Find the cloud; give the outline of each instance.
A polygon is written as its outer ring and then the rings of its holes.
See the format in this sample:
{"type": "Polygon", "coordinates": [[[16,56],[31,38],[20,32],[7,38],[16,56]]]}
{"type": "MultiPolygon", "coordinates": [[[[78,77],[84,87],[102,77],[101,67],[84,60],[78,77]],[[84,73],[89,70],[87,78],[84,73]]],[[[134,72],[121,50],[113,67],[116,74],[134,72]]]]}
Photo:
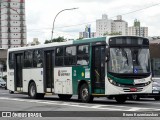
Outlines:
{"type": "MultiPolygon", "coordinates": [[[[59,14],[55,22],[55,27],[54,31],[55,37],[62,36],[66,37],[77,38],[79,34],[79,32],[84,31],[85,26],[88,22],[88,24],[91,24],[92,30],[93,31],[95,31],[95,27],[96,25],[95,23],[96,19],[101,19],[102,14],[108,14],[109,19],[110,18],[115,19],[117,15],[126,13],[152,5],[156,3],[160,2],[160,0],[136,0],[132,1],[126,0],[60,0],[56,1],[52,0],[26,0],[26,15],[27,31],[28,29],[27,35],[28,41],[32,41],[33,37],[38,37],[41,42],[43,43],[45,39],[50,39],[51,35],[51,31],[53,23],[54,18],[59,11],[63,9],[77,7],[80,9],[68,11],[64,11],[64,12],[59,14]],[[66,26],[71,26],[69,27],[64,27],[66,26]],[[86,24],[82,24],[82,23],[86,23],[86,24]]],[[[160,24],[158,21],[159,20],[159,16],[160,10],[159,12],[160,4],[159,6],[155,6],[151,8],[146,9],[125,15],[122,16],[124,20],[128,22],[130,27],[131,25],[132,27],[134,19],[136,19],[140,20],[141,24],[149,27],[149,35],[160,34],[159,28],[160,24]]]]}

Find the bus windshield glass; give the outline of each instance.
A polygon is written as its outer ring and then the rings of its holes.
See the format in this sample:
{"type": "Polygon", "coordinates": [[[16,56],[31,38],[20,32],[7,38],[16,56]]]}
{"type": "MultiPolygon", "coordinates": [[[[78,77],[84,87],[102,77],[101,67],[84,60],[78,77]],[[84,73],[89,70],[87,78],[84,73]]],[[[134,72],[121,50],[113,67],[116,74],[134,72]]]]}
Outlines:
{"type": "Polygon", "coordinates": [[[144,73],[148,73],[150,72],[149,55],[149,49],[145,48],[110,48],[110,58],[108,66],[109,72],[116,73],[120,73],[124,74],[129,73],[135,74],[144,73]]]}

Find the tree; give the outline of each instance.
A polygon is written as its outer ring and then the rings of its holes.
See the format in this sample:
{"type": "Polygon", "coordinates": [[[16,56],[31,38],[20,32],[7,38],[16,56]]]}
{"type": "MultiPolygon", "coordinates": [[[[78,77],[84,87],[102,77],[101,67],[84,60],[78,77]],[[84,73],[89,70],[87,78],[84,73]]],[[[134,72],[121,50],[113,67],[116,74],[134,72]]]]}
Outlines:
{"type": "Polygon", "coordinates": [[[80,40],[84,38],[82,37],[80,37],[75,40],[80,40]]]}
{"type": "Polygon", "coordinates": [[[57,38],[55,38],[51,40],[45,40],[45,41],[44,45],[45,44],[56,42],[64,42],[65,41],[64,37],[60,37],[60,36],[57,38]]]}
{"type": "Polygon", "coordinates": [[[34,42],[36,43],[35,44],[37,45],[41,44],[38,40],[34,42]]]}

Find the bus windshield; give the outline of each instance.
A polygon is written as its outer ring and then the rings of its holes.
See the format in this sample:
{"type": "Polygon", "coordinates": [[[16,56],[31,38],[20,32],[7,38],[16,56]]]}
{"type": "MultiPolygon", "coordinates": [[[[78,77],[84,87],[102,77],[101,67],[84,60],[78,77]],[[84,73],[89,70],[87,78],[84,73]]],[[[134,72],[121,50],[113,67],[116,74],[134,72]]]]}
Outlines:
{"type": "Polygon", "coordinates": [[[110,48],[110,58],[108,66],[109,72],[116,73],[120,73],[124,74],[129,73],[135,74],[144,73],[148,73],[150,72],[149,55],[149,49],[145,48],[110,48]]]}

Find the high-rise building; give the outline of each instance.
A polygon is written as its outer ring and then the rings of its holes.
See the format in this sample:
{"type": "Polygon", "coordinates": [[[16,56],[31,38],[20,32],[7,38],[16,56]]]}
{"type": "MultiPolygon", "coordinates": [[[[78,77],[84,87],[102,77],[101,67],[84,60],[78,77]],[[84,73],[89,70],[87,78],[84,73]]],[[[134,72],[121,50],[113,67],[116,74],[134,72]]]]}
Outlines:
{"type": "Polygon", "coordinates": [[[139,22],[136,18],[134,21],[134,26],[130,27],[128,27],[128,35],[139,36],[144,37],[148,37],[148,27],[141,27],[140,22],[140,20],[139,22]]]}
{"type": "Polygon", "coordinates": [[[128,33],[128,23],[123,20],[122,21],[122,16],[120,15],[117,16],[117,20],[108,19],[108,16],[105,14],[103,14],[102,17],[102,19],[100,19],[96,20],[96,34],[97,38],[99,36],[104,36],[104,34],[113,34],[117,33],[121,35],[127,35],[128,33]]]}
{"type": "Polygon", "coordinates": [[[86,25],[85,30],[84,32],[79,32],[79,38],[90,38],[95,37],[95,32],[91,32],[91,25],[86,25]]]}
{"type": "Polygon", "coordinates": [[[109,17],[105,14],[103,14],[102,17],[102,19],[100,19],[96,20],[96,36],[99,37],[97,36],[102,36],[106,33],[111,33],[112,32],[113,20],[107,18],[109,17]]]}
{"type": "Polygon", "coordinates": [[[26,45],[26,32],[25,15],[25,0],[0,0],[0,34],[0,48],[5,49],[17,47],[21,47],[26,45]]]}
{"type": "Polygon", "coordinates": [[[115,33],[119,33],[121,35],[128,35],[128,23],[126,21],[122,20],[122,16],[120,15],[118,15],[117,18],[117,20],[114,20],[113,26],[114,24],[113,29],[113,31],[111,32],[115,33]]]}

